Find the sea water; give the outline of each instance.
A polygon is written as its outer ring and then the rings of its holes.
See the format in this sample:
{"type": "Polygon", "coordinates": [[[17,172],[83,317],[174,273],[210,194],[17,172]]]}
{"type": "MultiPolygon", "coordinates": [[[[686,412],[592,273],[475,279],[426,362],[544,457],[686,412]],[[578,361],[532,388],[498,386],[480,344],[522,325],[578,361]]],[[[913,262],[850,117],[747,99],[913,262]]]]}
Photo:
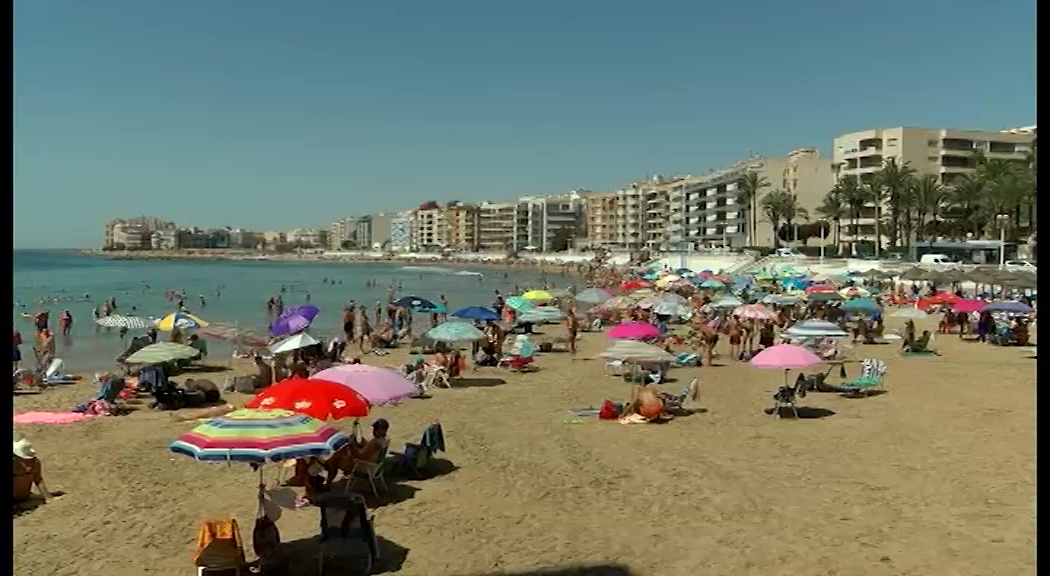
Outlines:
{"type": "MultiPolygon", "coordinates": [[[[266,299],[281,293],[285,307],[311,303],[322,309],[309,332],[326,337],[341,333],[343,307],[351,300],[364,305],[371,315],[377,301],[385,301],[388,288],[394,288],[398,296],[414,295],[437,302],[442,294],[449,302],[450,312],[461,307],[492,304],[497,289],[505,295],[539,286],[568,287],[574,280],[557,272],[543,275],[536,270],[410,265],[391,263],[343,263],[310,261],[140,260],[115,260],[68,251],[15,250],[14,255],[14,327],[24,335],[23,358],[32,361],[33,325],[21,315],[45,309],[51,312],[51,326],[56,334],[58,356],[64,359],[68,372],[86,372],[113,368],[115,357],[125,349],[128,341],[121,339],[116,330],[100,328],[93,323],[92,310],[111,297],[117,300],[117,314],[159,318],[175,311],[175,304],[165,299],[165,290],[185,291],[187,309],[208,322],[231,323],[265,334],[268,327],[266,299]],[[74,318],[72,333],[66,337],[59,335],[58,316],[67,309],[74,318]]],[[[213,341],[208,347],[212,357],[229,354],[229,347],[213,341]]]]}

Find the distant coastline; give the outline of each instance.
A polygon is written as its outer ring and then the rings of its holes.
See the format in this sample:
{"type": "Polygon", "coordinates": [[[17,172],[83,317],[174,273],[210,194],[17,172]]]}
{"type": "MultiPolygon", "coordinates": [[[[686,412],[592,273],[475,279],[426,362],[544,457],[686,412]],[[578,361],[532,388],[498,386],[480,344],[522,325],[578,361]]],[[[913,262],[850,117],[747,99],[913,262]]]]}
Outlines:
{"type": "Polygon", "coordinates": [[[591,263],[592,259],[589,255],[578,254],[567,257],[540,255],[531,255],[521,258],[509,259],[506,255],[492,254],[473,254],[469,257],[429,255],[405,255],[387,256],[376,252],[280,253],[259,251],[214,249],[194,250],[106,251],[98,249],[79,250],[82,255],[115,260],[191,260],[236,261],[298,262],[359,263],[378,263],[427,266],[478,267],[500,269],[530,269],[544,271],[577,272],[582,265],[591,263]]]}

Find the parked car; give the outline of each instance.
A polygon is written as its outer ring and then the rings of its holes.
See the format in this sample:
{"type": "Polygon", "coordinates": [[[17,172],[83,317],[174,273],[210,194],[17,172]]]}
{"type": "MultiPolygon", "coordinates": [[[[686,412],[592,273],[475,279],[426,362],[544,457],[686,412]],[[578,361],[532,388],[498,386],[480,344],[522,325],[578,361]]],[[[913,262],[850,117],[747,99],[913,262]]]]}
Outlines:
{"type": "Polygon", "coordinates": [[[793,248],[778,248],[775,252],[776,257],[799,258],[804,258],[807,257],[803,254],[794,250],[793,248]]]}
{"type": "Polygon", "coordinates": [[[1012,271],[1021,271],[1034,273],[1038,270],[1036,264],[1026,260],[1007,260],[1004,265],[1005,269],[1012,271]]]}

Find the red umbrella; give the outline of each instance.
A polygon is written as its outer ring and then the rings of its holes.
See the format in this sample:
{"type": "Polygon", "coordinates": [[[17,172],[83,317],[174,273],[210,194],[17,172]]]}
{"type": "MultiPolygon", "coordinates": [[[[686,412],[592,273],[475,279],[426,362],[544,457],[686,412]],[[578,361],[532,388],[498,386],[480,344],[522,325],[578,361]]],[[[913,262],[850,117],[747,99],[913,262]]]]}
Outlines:
{"type": "Polygon", "coordinates": [[[835,292],[835,289],[833,287],[826,285],[814,285],[805,289],[806,294],[818,293],[835,292]]]}
{"type": "Polygon", "coordinates": [[[249,408],[268,409],[284,409],[307,415],[321,420],[355,418],[368,416],[370,406],[367,400],[358,393],[346,386],[326,380],[293,378],[284,380],[267,388],[245,405],[249,408]]]}
{"type": "Polygon", "coordinates": [[[628,292],[645,288],[652,286],[652,283],[642,280],[632,280],[624,282],[620,285],[620,289],[625,292],[628,292]]]}

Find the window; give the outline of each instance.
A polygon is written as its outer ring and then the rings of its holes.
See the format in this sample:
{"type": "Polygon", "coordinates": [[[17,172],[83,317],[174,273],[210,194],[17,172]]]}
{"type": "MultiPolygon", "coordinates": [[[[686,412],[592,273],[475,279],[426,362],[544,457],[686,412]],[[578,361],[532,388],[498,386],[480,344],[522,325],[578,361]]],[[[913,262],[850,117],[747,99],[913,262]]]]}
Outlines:
{"type": "Polygon", "coordinates": [[[939,157],[935,156],[930,156],[926,159],[931,163],[939,163],[939,157]]]}
{"type": "Polygon", "coordinates": [[[929,147],[937,147],[938,145],[938,140],[934,139],[930,139],[927,143],[929,147]]]}

